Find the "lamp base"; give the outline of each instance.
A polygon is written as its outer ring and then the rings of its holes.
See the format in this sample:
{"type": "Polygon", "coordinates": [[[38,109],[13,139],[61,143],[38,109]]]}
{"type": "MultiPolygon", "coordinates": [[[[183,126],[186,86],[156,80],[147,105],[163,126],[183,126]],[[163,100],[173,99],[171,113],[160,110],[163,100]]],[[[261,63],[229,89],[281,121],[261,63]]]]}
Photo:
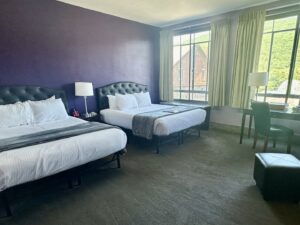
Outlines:
{"type": "Polygon", "coordinates": [[[87,106],[87,96],[84,96],[85,110],[84,118],[85,117],[86,118],[90,117],[90,114],[88,113],[87,106]]]}
{"type": "Polygon", "coordinates": [[[91,114],[89,113],[85,113],[83,114],[82,114],[84,118],[90,118],[91,116],[91,114]]]}

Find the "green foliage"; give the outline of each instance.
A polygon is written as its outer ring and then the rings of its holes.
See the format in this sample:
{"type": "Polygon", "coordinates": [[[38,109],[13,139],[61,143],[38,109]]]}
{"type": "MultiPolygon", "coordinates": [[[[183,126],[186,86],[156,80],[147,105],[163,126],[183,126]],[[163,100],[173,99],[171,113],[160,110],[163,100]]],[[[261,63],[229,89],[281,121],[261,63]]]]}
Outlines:
{"type": "MultiPolygon", "coordinates": [[[[268,91],[276,91],[281,84],[285,81],[288,80],[293,47],[294,43],[296,25],[297,17],[295,16],[281,19],[271,20],[265,22],[264,34],[262,44],[259,66],[259,71],[268,71],[269,59],[270,58],[269,78],[268,91]],[[273,37],[271,36],[273,31],[273,37]]],[[[300,53],[298,53],[296,66],[294,75],[294,79],[300,79],[300,53]]]]}
{"type": "MultiPolygon", "coordinates": [[[[300,80],[300,42],[298,45],[297,55],[296,64],[294,76],[294,80],[300,80]]],[[[300,41],[300,36],[299,38],[299,43],[300,41]]]]}

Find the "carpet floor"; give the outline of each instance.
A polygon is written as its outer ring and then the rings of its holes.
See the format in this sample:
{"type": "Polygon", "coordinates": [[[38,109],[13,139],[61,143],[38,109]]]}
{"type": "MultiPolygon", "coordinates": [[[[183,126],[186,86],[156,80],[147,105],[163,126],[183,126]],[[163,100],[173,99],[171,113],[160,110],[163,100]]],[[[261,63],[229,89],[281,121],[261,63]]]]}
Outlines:
{"type": "MultiPolygon", "coordinates": [[[[23,224],[28,225],[98,225],[102,224],[123,225],[146,225],[150,224],[183,225],[199,224],[204,225],[247,225],[256,224],[276,225],[282,224],[287,225],[300,224],[300,204],[264,201],[252,178],[254,161],[254,153],[260,151],[262,147],[262,140],[255,151],[251,147],[252,141],[246,138],[243,145],[238,144],[239,136],[215,130],[202,133],[200,138],[188,137],[183,145],[177,146],[174,142],[162,147],[160,155],[155,155],[153,147],[145,145],[129,144],[127,154],[122,157],[122,169],[106,169],[102,170],[94,168],[83,174],[81,187],[68,189],[64,183],[55,180],[39,183],[14,193],[14,217],[7,219],[0,219],[0,224],[11,225],[23,224]]],[[[280,145],[275,149],[269,148],[274,152],[284,152],[285,145],[280,145]]],[[[293,148],[293,152],[296,156],[300,156],[299,146],[293,148]]]]}

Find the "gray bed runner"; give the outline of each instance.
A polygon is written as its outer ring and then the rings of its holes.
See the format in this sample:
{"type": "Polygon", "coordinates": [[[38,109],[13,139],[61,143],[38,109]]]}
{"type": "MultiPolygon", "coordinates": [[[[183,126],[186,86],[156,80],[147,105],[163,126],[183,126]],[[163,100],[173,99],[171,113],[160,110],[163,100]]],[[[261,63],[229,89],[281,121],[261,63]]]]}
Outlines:
{"type": "Polygon", "coordinates": [[[201,109],[201,107],[189,105],[183,105],[181,106],[175,106],[170,108],[154,111],[143,113],[137,114],[133,117],[132,126],[132,131],[134,135],[148,139],[152,139],[153,133],[154,124],[156,119],[168,116],[185,112],[197,109],[201,109]]]}
{"type": "Polygon", "coordinates": [[[88,122],[77,125],[61,128],[48,130],[40,132],[10,138],[2,139],[0,141],[0,152],[8,151],[8,150],[25,147],[34,145],[53,141],[71,137],[103,130],[114,128],[117,128],[110,125],[94,122],[88,122]]]}

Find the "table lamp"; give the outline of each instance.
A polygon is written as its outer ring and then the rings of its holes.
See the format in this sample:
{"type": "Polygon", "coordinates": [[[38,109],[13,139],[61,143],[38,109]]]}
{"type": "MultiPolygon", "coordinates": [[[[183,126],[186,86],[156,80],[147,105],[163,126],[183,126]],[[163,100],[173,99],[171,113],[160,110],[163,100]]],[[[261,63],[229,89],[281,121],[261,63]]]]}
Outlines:
{"type": "Polygon", "coordinates": [[[93,87],[92,83],[88,82],[75,82],[75,96],[80,96],[84,97],[85,107],[85,117],[89,117],[88,111],[87,108],[87,96],[92,96],[94,95],[93,91],[93,87]]]}
{"type": "Polygon", "coordinates": [[[249,76],[248,82],[248,86],[255,87],[256,87],[256,100],[257,102],[258,94],[258,88],[261,86],[267,86],[268,82],[268,72],[256,72],[254,73],[250,73],[249,76]]]}

